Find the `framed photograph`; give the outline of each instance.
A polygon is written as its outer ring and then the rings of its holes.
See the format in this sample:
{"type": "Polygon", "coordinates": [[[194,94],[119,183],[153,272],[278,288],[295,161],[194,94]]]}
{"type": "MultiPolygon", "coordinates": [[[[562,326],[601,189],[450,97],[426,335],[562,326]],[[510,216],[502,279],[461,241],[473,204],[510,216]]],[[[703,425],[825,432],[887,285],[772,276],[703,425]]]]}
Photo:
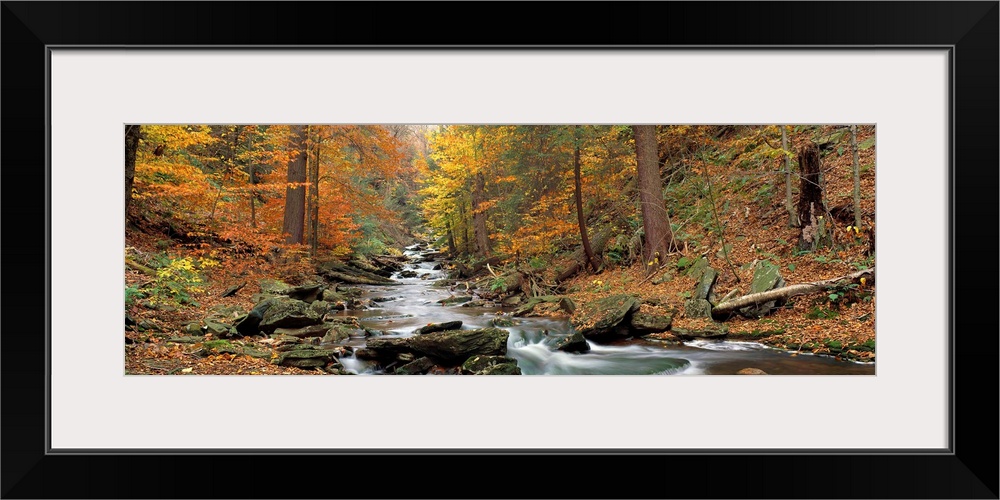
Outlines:
{"type": "MultiPolygon", "coordinates": [[[[329,4],[333,17],[317,16],[313,4],[4,2],[4,160],[8,175],[8,233],[37,245],[8,254],[9,269],[43,269],[9,287],[4,359],[4,497],[303,497],[285,476],[325,478],[331,470],[357,470],[310,494],[346,496],[521,496],[480,488],[496,482],[496,467],[590,467],[602,460],[624,460],[636,489],[595,478],[545,491],[570,496],[998,498],[996,453],[977,422],[996,422],[996,337],[985,321],[996,302],[994,255],[997,174],[998,4],[981,3],[657,3],[573,6],[586,19],[604,19],[617,44],[562,26],[560,44],[495,35],[457,14],[453,21],[428,15],[426,4],[329,4]],[[450,467],[464,471],[430,491],[425,474],[450,467]],[[456,44],[431,28],[439,22],[463,33],[456,44]],[[691,469],[730,473],[729,482],[691,474],[691,469]],[[457,376],[370,376],[413,373],[457,376]]],[[[490,25],[532,30],[553,21],[524,7],[485,5],[490,25]]]]}

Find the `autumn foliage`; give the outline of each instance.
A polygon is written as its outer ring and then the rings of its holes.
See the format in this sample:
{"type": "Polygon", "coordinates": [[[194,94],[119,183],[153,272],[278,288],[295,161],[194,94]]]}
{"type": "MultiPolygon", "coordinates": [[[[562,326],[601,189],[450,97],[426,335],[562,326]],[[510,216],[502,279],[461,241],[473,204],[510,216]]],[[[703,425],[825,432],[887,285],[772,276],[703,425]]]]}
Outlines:
{"type": "Polygon", "coordinates": [[[144,125],[137,155],[131,212],[137,215],[156,214],[210,231],[225,240],[240,241],[262,248],[283,245],[282,218],[286,209],[287,167],[292,158],[307,149],[308,169],[317,174],[315,183],[304,182],[308,201],[316,200],[319,224],[316,230],[319,246],[324,252],[348,253],[356,243],[371,235],[361,230],[369,222],[390,223],[399,221],[398,212],[387,208],[386,198],[397,185],[413,182],[402,178],[413,170],[406,163],[407,143],[384,126],[310,126],[306,145],[296,142],[288,125],[144,125]]]}

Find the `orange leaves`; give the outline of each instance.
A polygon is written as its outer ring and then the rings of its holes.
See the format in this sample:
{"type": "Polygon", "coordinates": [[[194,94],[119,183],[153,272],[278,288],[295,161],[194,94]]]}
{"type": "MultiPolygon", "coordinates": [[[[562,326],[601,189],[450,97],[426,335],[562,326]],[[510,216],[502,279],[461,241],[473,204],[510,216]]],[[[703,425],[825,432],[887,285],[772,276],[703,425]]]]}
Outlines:
{"type": "MultiPolygon", "coordinates": [[[[288,160],[299,152],[290,127],[283,125],[222,125],[158,126],[143,126],[144,140],[137,160],[134,188],[135,198],[144,210],[169,212],[195,223],[203,224],[228,239],[268,245],[280,241],[285,194],[288,187],[301,186],[310,191],[316,187],[310,183],[287,183],[288,160]],[[163,156],[153,156],[154,146],[165,144],[163,156]]],[[[315,151],[319,148],[318,204],[320,245],[330,248],[348,246],[360,236],[358,219],[365,216],[391,221],[397,215],[385,208],[385,195],[402,172],[414,172],[404,157],[404,144],[385,127],[374,125],[346,126],[315,126],[311,127],[309,168],[315,168],[315,151]]]]}

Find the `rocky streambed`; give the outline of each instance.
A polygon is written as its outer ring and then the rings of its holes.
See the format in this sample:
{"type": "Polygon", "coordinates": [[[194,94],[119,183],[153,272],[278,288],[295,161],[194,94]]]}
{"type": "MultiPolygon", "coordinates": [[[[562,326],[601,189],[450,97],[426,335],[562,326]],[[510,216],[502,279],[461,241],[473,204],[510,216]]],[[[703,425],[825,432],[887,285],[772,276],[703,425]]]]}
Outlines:
{"type": "Polygon", "coordinates": [[[187,343],[201,356],[224,353],[261,357],[279,365],[319,370],[333,374],[407,374],[560,375],[731,374],[874,374],[874,365],[841,362],[826,357],[789,354],[754,342],[728,340],[724,329],[685,330],[671,327],[672,316],[653,303],[627,295],[612,295],[580,305],[568,297],[546,296],[499,301],[477,290],[473,281],[449,278],[441,253],[420,243],[406,249],[402,258],[350,263],[333,262],[319,267],[325,282],[294,287],[275,281],[261,283],[261,292],[254,296],[255,307],[244,316],[234,308],[220,308],[201,321],[184,326],[190,335],[167,339],[172,342],[187,343]],[[556,315],[533,316],[540,309],[556,315]]]}

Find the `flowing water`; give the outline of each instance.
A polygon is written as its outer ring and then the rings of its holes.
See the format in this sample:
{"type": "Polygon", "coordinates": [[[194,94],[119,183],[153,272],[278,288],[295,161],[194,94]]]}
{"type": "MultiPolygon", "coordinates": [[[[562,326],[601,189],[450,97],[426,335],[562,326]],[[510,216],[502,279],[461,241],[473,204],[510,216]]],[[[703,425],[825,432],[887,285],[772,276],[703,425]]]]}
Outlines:
{"type": "MultiPolygon", "coordinates": [[[[464,307],[460,304],[444,306],[437,302],[448,297],[469,295],[464,286],[434,286],[436,281],[446,277],[446,271],[432,269],[441,262],[419,262],[423,256],[416,247],[408,247],[405,253],[412,261],[403,268],[417,273],[417,277],[403,278],[397,273],[392,277],[400,284],[389,286],[361,286],[367,298],[373,299],[375,308],[361,311],[353,310],[339,313],[358,317],[363,325],[391,336],[409,337],[414,330],[429,323],[461,320],[465,329],[489,327],[495,317],[504,316],[515,321],[517,325],[503,328],[510,332],[508,343],[508,356],[516,360],[523,374],[580,375],[588,374],[607,375],[675,374],[679,375],[734,374],[745,367],[758,368],[773,375],[875,375],[875,365],[838,361],[829,357],[801,354],[797,356],[753,342],[723,341],[692,341],[679,346],[638,339],[629,339],[610,344],[589,343],[591,350],[586,353],[569,353],[555,350],[552,345],[573,330],[568,319],[546,318],[511,318],[512,309],[493,306],[464,307]]],[[[341,358],[342,364],[350,371],[360,374],[378,373],[370,363],[353,358],[341,358]]],[[[363,347],[364,338],[352,338],[347,345],[363,347]]]]}

